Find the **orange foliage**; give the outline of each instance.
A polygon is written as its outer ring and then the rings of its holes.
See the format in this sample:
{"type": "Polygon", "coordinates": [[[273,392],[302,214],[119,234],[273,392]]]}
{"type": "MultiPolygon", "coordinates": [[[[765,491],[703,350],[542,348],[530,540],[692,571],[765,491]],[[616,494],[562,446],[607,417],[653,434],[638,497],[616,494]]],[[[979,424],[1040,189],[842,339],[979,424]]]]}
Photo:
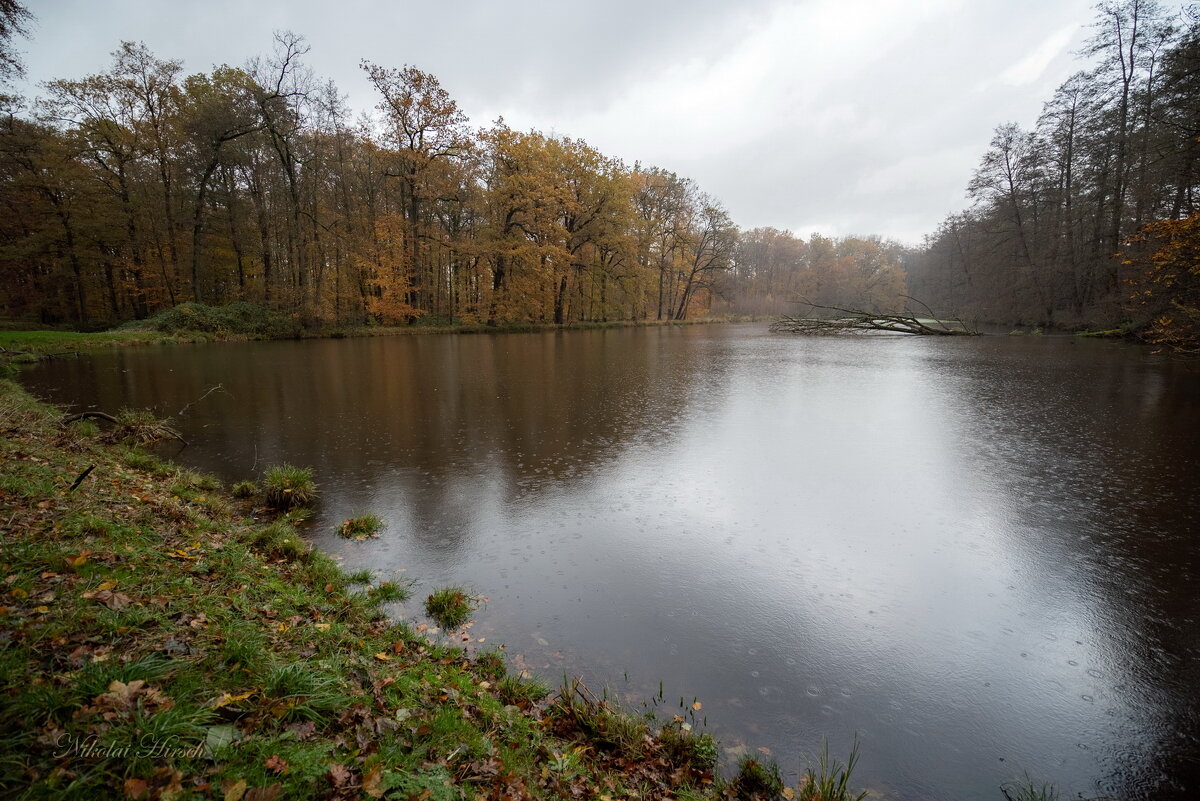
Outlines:
{"type": "Polygon", "coordinates": [[[1193,355],[1200,355],[1200,212],[1184,219],[1156,221],[1147,225],[1129,241],[1123,264],[1135,266],[1135,276],[1128,282],[1134,289],[1131,299],[1134,309],[1151,317],[1143,336],[1148,342],[1193,355]]]}
{"type": "Polygon", "coordinates": [[[414,305],[415,295],[410,275],[405,222],[398,214],[384,215],[376,224],[376,248],[372,258],[359,261],[368,276],[369,293],[367,299],[368,312],[376,317],[382,324],[395,325],[408,323],[425,312],[414,305]]]}

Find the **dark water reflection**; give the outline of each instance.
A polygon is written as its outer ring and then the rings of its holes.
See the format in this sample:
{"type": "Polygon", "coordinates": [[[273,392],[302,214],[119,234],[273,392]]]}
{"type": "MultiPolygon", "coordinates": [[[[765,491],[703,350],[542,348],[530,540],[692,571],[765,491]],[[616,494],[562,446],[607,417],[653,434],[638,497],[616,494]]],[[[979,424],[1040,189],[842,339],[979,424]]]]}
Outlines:
{"type": "Polygon", "coordinates": [[[125,350],[45,365],[27,375],[30,386],[56,400],[111,410],[128,403],[174,414],[214,385],[223,385],[179,418],[190,441],[182,460],[233,481],[282,460],[313,466],[324,494],[312,536],[349,565],[416,579],[419,594],[449,582],[466,584],[492,599],[471,635],[505,643],[514,659],[553,680],[567,670],[641,701],[664,689],[667,714],[696,697],[731,758],[745,748],[767,747],[794,773],[827,735],[834,753],[846,753],[856,731],[863,739],[859,781],[894,799],[998,799],[998,784],[1026,772],[1075,793],[1133,798],[1184,798],[1200,787],[1200,596],[1198,375],[1134,348],[1050,338],[920,339],[808,339],[771,335],[758,325],[496,336],[434,336],[125,350]],[[380,540],[348,544],[330,533],[337,521],[371,510],[390,525],[380,540]]]}

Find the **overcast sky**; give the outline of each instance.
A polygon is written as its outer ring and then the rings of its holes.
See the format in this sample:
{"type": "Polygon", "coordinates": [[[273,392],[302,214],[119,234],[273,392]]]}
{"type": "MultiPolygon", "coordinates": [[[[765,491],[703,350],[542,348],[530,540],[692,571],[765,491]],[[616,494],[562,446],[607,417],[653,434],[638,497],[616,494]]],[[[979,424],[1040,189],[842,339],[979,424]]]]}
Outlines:
{"type": "Polygon", "coordinates": [[[37,19],[23,49],[31,85],[54,78],[75,78],[105,70],[120,40],[144,41],[158,57],[181,59],[189,72],[205,71],[218,64],[240,65],[271,50],[273,30],[290,30],[305,36],[311,47],[307,62],[318,76],[334,80],[357,112],[377,102],[357,63],[364,58],[387,67],[411,64],[436,75],[477,127],[502,116],[510,126],[585,139],[604,153],[677,171],[723,201],[739,225],[784,227],[804,236],[814,231],[835,235],[878,233],[915,244],[950,212],[965,207],[964,189],[997,124],[1010,120],[1030,126],[1055,88],[1081,66],[1074,54],[1087,36],[1093,0],[613,0],[607,2],[462,0],[458,2],[227,0],[26,0],[37,19]]]}

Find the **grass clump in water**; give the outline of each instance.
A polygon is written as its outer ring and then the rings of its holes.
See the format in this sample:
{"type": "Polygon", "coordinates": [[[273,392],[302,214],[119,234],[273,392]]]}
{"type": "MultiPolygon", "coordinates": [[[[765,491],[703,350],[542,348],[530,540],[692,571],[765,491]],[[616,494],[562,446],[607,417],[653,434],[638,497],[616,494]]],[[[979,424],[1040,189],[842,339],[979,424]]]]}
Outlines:
{"type": "Polygon", "coordinates": [[[1059,792],[1055,786],[1051,784],[1036,785],[1029,776],[1025,776],[1021,782],[1011,782],[1001,787],[1001,791],[1006,801],[1058,801],[1060,797],[1059,792]]]}
{"type": "Polygon", "coordinates": [[[425,602],[426,613],[445,629],[455,629],[466,622],[474,608],[474,600],[460,587],[450,587],[437,590],[428,596],[425,602]]]}
{"type": "Polygon", "coordinates": [[[315,500],[317,493],[311,469],[298,467],[288,464],[269,467],[264,475],[265,503],[272,508],[285,511],[293,508],[310,506],[315,500]]]}
{"type": "Polygon", "coordinates": [[[235,498],[244,499],[254,497],[260,493],[260,488],[254,481],[244,480],[234,484],[231,488],[231,493],[235,498]]]}
{"type": "MultiPolygon", "coordinates": [[[[506,704],[517,706],[521,708],[529,708],[546,698],[550,693],[550,688],[544,683],[534,678],[524,678],[512,675],[505,675],[500,678],[496,687],[498,697],[506,704]]],[[[493,665],[487,665],[484,670],[492,669],[493,665]]]]}
{"type": "Polygon", "coordinates": [[[696,733],[679,720],[674,723],[663,727],[659,734],[659,739],[662,744],[665,756],[672,765],[701,773],[713,773],[716,769],[718,758],[718,750],[716,741],[709,733],[696,733]]]}
{"type": "Polygon", "coordinates": [[[337,531],[342,537],[351,538],[360,541],[370,537],[377,537],[384,528],[384,523],[381,518],[373,514],[348,519],[344,521],[337,527],[337,531]]]}
{"type": "MultiPolygon", "coordinates": [[[[784,785],[778,766],[773,762],[765,762],[753,756],[745,756],[739,762],[737,773],[726,789],[732,797],[741,801],[751,801],[755,799],[774,799],[783,795],[784,785]]],[[[808,796],[807,799],[814,799],[818,796],[808,796]]]]}
{"type": "Polygon", "coordinates": [[[859,742],[856,738],[846,763],[830,758],[827,740],[824,745],[816,767],[810,765],[802,776],[799,791],[795,796],[800,801],[861,801],[868,795],[865,791],[855,795],[849,788],[849,781],[859,758],[859,742]]]}
{"type": "Polygon", "coordinates": [[[375,605],[404,601],[411,596],[410,588],[394,582],[386,581],[368,589],[367,595],[371,603],[375,605]]]}

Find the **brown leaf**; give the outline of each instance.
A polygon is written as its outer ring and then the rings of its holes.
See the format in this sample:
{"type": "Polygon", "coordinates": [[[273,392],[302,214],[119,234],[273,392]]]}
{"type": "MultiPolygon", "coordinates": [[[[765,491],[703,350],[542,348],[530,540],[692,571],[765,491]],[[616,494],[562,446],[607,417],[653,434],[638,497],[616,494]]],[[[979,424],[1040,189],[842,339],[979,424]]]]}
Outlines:
{"type": "Polygon", "coordinates": [[[309,721],[295,722],[287,725],[286,730],[295,735],[298,740],[306,740],[312,736],[315,732],[316,727],[314,722],[309,721]]]}
{"type": "Polygon", "coordinates": [[[243,801],[274,801],[281,793],[283,789],[281,783],[276,783],[269,786],[260,788],[254,788],[248,791],[244,797],[243,801]]]}
{"type": "Polygon", "coordinates": [[[383,765],[380,763],[374,766],[363,778],[363,790],[370,798],[381,798],[385,791],[382,785],[382,775],[383,765]]]}
{"type": "Polygon", "coordinates": [[[330,767],[327,776],[335,788],[341,788],[347,785],[350,781],[352,776],[350,771],[343,765],[335,763],[330,763],[330,767]]]}
{"type": "Polygon", "coordinates": [[[136,778],[126,779],[123,786],[126,797],[134,799],[138,799],[145,795],[148,790],[148,784],[144,779],[136,778]]]}
{"type": "Polygon", "coordinates": [[[135,680],[127,684],[115,680],[109,684],[108,692],[97,696],[93,701],[94,707],[92,711],[96,711],[126,714],[131,712],[137,706],[150,713],[171,708],[174,702],[154,687],[147,686],[143,680],[135,680]]]}
{"type": "Polygon", "coordinates": [[[182,773],[169,766],[164,766],[157,769],[152,778],[154,785],[158,788],[156,797],[162,801],[169,801],[183,794],[182,773]]]}
{"type": "Polygon", "coordinates": [[[128,595],[119,592],[115,592],[106,589],[97,592],[90,597],[114,611],[119,611],[127,607],[133,601],[128,595]]]}
{"type": "Polygon", "coordinates": [[[286,772],[289,766],[287,761],[283,759],[278,755],[273,755],[263,762],[266,768],[277,775],[286,772]]]}

